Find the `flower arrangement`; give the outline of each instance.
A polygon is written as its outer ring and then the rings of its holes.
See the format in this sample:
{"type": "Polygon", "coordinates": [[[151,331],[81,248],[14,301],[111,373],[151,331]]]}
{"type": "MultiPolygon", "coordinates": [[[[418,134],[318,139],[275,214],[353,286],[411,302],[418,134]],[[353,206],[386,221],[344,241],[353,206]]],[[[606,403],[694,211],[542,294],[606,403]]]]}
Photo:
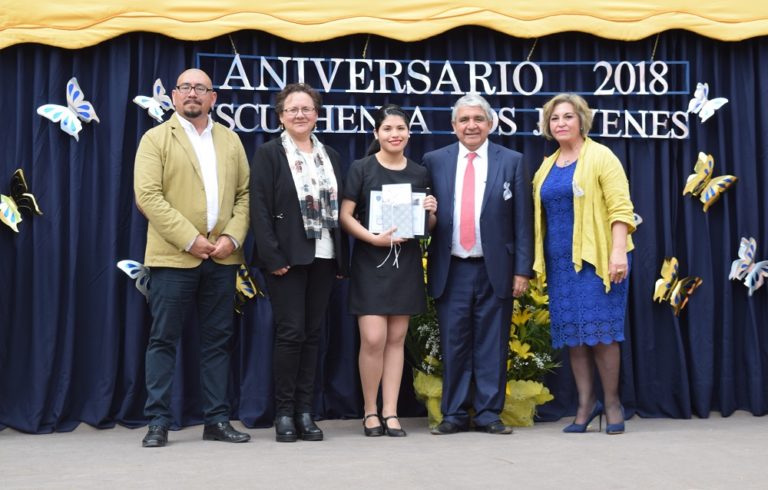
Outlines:
{"type": "MultiPolygon", "coordinates": [[[[503,422],[510,425],[525,426],[533,425],[535,406],[549,401],[554,398],[542,382],[545,375],[560,366],[555,359],[555,352],[551,345],[548,299],[544,285],[533,279],[526,294],[515,300],[510,327],[510,335],[507,364],[507,394],[504,411],[501,416],[503,422]]],[[[440,401],[442,393],[442,359],[438,321],[434,301],[429,297],[426,313],[412,317],[406,340],[406,357],[414,370],[414,387],[417,395],[426,405],[431,427],[441,422],[440,401]]],[[[426,271],[426,259],[425,255],[423,264],[426,271]]]]}

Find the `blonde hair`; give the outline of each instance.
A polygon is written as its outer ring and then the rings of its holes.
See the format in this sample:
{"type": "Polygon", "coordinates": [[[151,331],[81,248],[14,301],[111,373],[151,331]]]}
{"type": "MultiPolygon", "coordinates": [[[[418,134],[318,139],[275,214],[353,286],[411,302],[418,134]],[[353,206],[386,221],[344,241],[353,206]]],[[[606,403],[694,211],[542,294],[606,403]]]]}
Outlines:
{"type": "Polygon", "coordinates": [[[557,105],[564,103],[570,103],[573,107],[575,112],[579,118],[580,124],[580,133],[582,138],[586,138],[592,125],[593,117],[592,112],[584,98],[578,95],[571,93],[562,93],[555,96],[543,105],[542,118],[539,122],[539,127],[542,134],[546,139],[550,140],[554,139],[549,126],[549,121],[557,105]]]}

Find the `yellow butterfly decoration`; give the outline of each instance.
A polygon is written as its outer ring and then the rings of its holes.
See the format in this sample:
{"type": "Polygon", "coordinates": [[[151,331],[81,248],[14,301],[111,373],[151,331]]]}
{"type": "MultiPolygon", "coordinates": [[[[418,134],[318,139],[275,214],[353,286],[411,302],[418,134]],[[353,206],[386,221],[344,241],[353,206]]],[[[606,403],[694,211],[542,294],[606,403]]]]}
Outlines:
{"type": "MultiPolygon", "coordinates": [[[[264,297],[265,296],[262,290],[253,279],[247,265],[241,264],[235,278],[235,301],[234,308],[236,313],[241,314],[243,306],[250,300],[258,296],[264,297]]],[[[136,279],[136,287],[145,297],[148,302],[151,280],[150,268],[138,262],[131,260],[122,260],[117,263],[117,267],[124,272],[132,279],[136,279]]]]}
{"type": "Polygon", "coordinates": [[[243,307],[249,300],[259,296],[263,297],[265,296],[262,290],[257,284],[250,274],[248,266],[244,264],[240,264],[236,278],[236,286],[235,311],[241,315],[243,307]]]}
{"type": "Polygon", "coordinates": [[[694,173],[689,176],[683,191],[683,196],[690,194],[697,196],[704,205],[703,209],[706,213],[709,207],[717,201],[723,193],[735,183],[739,179],[735,176],[731,175],[725,175],[714,178],[712,176],[714,161],[712,156],[699,151],[697,162],[694,168],[694,173]]]}
{"type": "Polygon", "coordinates": [[[693,293],[702,283],[701,277],[687,277],[679,280],[679,267],[678,260],[674,257],[669,257],[664,260],[661,270],[661,279],[657,280],[655,284],[655,289],[653,300],[657,302],[667,301],[673,309],[675,315],[679,316],[680,311],[686,306],[689,298],[693,293]]]}
{"type": "Polygon", "coordinates": [[[17,169],[14,173],[11,179],[10,192],[9,196],[0,194],[0,222],[5,224],[18,233],[18,225],[22,220],[20,210],[23,209],[33,214],[39,215],[43,214],[39,207],[34,195],[30,192],[22,169],[17,169]]]}

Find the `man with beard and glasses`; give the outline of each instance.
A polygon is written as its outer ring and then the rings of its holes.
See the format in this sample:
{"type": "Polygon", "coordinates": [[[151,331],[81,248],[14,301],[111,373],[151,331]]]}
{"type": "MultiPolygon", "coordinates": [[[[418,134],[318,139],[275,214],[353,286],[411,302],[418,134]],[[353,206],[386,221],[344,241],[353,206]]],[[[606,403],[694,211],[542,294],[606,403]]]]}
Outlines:
{"type": "Polygon", "coordinates": [[[171,397],[177,346],[189,310],[197,310],[200,341],[200,376],[204,423],[203,439],[230,442],[247,442],[251,436],[234,429],[229,423],[230,411],[227,393],[237,267],[243,262],[242,245],[249,227],[249,165],[240,139],[234,132],[212,120],[209,113],[216,99],[211,80],[205,72],[191,68],[179,76],[172,97],[176,112],[168,121],[147,131],[141,141],[135,158],[134,185],[137,206],[149,221],[144,264],[152,269],[149,304],[153,319],[145,361],[147,396],[145,414],[150,418],[149,429],[142,442],[144,447],[164,447],[167,442],[167,431],[172,422],[171,397]]]}

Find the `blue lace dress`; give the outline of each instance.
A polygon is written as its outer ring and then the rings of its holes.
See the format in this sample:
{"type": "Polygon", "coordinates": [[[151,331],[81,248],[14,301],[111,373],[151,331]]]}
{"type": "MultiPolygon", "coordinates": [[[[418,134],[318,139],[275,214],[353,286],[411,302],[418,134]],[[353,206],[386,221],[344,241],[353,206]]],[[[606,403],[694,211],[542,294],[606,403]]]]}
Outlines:
{"type": "Polygon", "coordinates": [[[572,259],[574,200],[572,182],[577,162],[563,168],[554,165],[542,185],[540,195],[545,217],[545,230],[544,249],[550,312],[552,341],[553,347],[605,344],[624,340],[624,324],[628,287],[628,278],[617,284],[611,284],[611,291],[606,294],[603,282],[596,274],[594,266],[584,261],[581,272],[576,273],[572,259]]]}

